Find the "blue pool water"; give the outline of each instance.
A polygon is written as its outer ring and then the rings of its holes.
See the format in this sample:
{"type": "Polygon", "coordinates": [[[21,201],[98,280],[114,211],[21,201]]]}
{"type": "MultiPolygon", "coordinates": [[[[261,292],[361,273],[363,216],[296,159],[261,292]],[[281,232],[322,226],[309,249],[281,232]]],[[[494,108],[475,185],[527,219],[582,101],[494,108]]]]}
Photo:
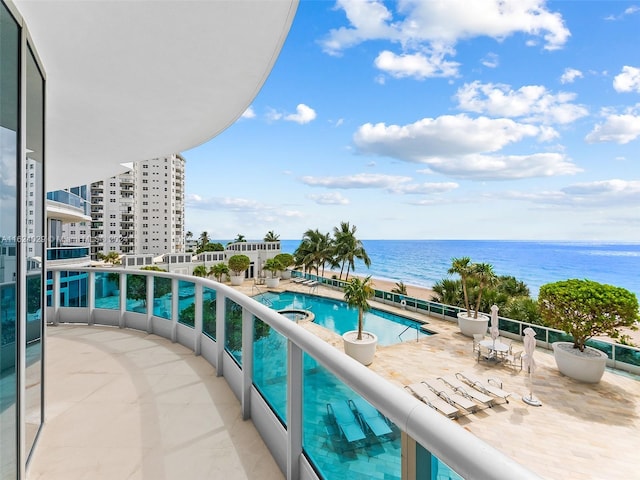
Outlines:
{"type": "MultiPolygon", "coordinates": [[[[267,293],[258,295],[253,298],[276,310],[293,309],[310,310],[315,316],[314,322],[341,335],[348,331],[357,329],[358,310],[350,307],[345,302],[317,296],[291,292],[283,292],[279,294],[267,293]]],[[[385,346],[407,341],[414,341],[432,333],[421,328],[422,324],[411,319],[373,308],[364,315],[364,329],[378,336],[378,344],[385,346]]]]}

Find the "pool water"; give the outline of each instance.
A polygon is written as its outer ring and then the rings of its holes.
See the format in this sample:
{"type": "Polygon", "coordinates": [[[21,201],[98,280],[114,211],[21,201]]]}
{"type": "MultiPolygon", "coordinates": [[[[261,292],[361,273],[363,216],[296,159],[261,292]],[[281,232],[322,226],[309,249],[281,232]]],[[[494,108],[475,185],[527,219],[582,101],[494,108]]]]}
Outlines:
{"type": "MultiPolygon", "coordinates": [[[[269,292],[258,295],[253,298],[276,310],[294,309],[311,311],[315,316],[314,322],[341,335],[349,330],[357,330],[358,310],[350,307],[343,301],[318,296],[292,292],[283,292],[278,294],[269,292]]],[[[384,346],[391,345],[407,341],[415,341],[433,333],[422,328],[423,324],[414,320],[377,309],[373,308],[364,314],[364,329],[378,336],[378,344],[384,346]]]]}

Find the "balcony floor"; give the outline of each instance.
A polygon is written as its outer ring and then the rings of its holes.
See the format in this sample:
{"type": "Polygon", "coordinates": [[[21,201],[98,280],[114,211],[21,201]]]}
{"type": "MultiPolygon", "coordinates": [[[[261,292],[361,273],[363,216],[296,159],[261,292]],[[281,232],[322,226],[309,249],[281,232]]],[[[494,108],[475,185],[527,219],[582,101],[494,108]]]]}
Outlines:
{"type": "Polygon", "coordinates": [[[142,332],[107,327],[61,326],[47,328],[46,367],[46,422],[28,470],[27,479],[66,480],[84,479],[99,480],[151,479],[155,480],[220,478],[231,479],[279,479],[284,478],[251,422],[241,420],[239,403],[223,379],[215,376],[215,369],[204,360],[179,344],[142,332]]]}

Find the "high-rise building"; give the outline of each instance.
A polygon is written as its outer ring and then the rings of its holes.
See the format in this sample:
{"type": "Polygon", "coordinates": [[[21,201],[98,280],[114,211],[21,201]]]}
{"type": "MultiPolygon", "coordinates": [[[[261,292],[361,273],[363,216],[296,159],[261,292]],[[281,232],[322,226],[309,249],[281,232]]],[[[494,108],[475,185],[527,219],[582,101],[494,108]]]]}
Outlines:
{"type": "MultiPolygon", "coordinates": [[[[108,179],[92,183],[90,187],[91,205],[91,257],[96,260],[99,253],[106,254],[113,251],[124,254],[139,254],[160,255],[166,253],[184,253],[184,207],[185,159],[178,154],[168,156],[135,162],[129,170],[108,179]]],[[[70,225],[65,233],[73,237],[69,231],[70,225]]]]}

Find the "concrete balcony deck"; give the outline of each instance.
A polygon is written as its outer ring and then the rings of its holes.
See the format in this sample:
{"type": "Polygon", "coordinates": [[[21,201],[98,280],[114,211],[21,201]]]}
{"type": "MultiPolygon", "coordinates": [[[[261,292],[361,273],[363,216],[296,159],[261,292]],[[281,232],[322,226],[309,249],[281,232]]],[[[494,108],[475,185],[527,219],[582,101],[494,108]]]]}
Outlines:
{"type": "Polygon", "coordinates": [[[242,421],[238,402],[223,378],[215,376],[215,369],[207,362],[179,344],[142,332],[109,327],[61,326],[47,328],[46,389],[46,422],[28,470],[27,479],[66,480],[115,480],[151,479],[156,480],[222,478],[226,480],[259,478],[267,480],[284,478],[250,420],[242,421]]]}

